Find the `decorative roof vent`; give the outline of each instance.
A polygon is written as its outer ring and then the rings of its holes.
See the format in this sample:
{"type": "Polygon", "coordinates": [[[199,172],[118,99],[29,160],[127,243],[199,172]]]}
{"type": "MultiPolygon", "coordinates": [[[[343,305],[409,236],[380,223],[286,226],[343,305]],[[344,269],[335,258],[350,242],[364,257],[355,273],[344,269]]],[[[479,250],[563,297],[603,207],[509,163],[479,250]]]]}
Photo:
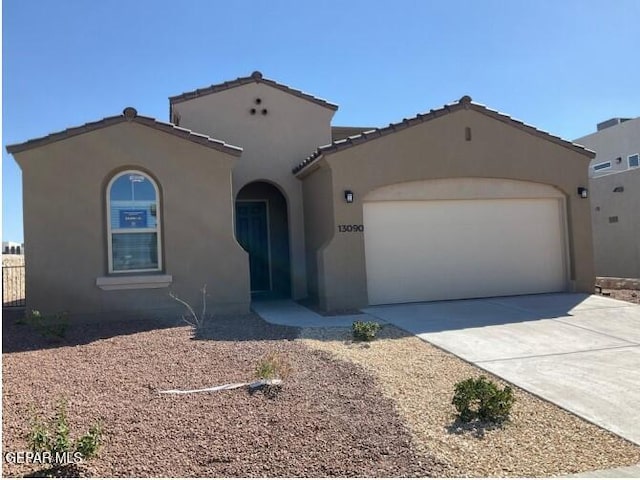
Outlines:
{"type": "Polygon", "coordinates": [[[459,103],[463,105],[465,109],[468,109],[471,102],[472,102],[472,98],[468,95],[464,95],[464,96],[460,98],[459,103]]]}
{"type": "Polygon", "coordinates": [[[126,119],[130,121],[134,119],[137,115],[137,111],[135,108],[131,107],[127,107],[123,110],[123,114],[126,119]]]}

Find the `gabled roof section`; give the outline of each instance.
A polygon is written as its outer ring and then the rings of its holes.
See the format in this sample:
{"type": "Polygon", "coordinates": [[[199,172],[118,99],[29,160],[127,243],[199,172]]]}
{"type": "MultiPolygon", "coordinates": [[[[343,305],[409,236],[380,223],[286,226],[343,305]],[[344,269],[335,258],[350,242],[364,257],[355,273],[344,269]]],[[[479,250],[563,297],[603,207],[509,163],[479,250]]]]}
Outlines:
{"type": "Polygon", "coordinates": [[[332,142],[339,140],[344,139],[348,137],[358,135],[362,133],[367,131],[374,130],[374,127],[363,127],[341,126],[332,126],[331,129],[332,138],[332,142]]]}
{"type": "Polygon", "coordinates": [[[122,115],[107,117],[99,121],[87,123],[83,125],[66,129],[62,131],[50,134],[44,137],[29,140],[23,143],[10,145],[6,147],[7,152],[13,154],[47,145],[58,141],[124,122],[132,122],[144,125],[169,134],[175,135],[186,140],[206,146],[235,156],[240,156],[242,152],[242,148],[227,144],[224,142],[174,125],[169,123],[161,122],[151,117],[139,116],[135,108],[131,107],[127,107],[123,111],[122,115]]]}
{"type": "Polygon", "coordinates": [[[458,101],[416,116],[408,119],[404,119],[400,122],[390,124],[386,127],[374,129],[336,141],[328,145],[322,146],[293,169],[293,173],[297,174],[312,164],[321,156],[358,145],[365,142],[420,124],[463,109],[472,110],[514,127],[592,158],[596,157],[594,152],[584,147],[548,133],[498,111],[492,110],[481,104],[473,102],[470,96],[465,95],[458,101]]]}
{"type": "Polygon", "coordinates": [[[262,73],[258,71],[254,71],[249,77],[240,77],[234,80],[228,81],[192,91],[169,97],[171,107],[175,104],[210,94],[253,83],[261,83],[312,102],[335,111],[338,109],[338,105],[329,102],[288,86],[263,77],[262,73]]]}

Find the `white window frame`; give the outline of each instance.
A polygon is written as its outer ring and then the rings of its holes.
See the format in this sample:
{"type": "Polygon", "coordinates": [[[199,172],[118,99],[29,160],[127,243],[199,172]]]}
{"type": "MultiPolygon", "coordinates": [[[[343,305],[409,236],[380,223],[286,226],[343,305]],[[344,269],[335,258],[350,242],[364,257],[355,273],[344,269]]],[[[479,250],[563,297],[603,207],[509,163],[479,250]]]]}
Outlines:
{"type": "Polygon", "coordinates": [[[603,162],[596,164],[593,165],[592,168],[594,172],[598,172],[611,169],[612,165],[612,161],[605,161],[607,162],[603,162]],[[597,167],[601,167],[602,168],[597,168],[597,167]]]}
{"type": "Polygon", "coordinates": [[[149,272],[160,272],[163,268],[163,262],[161,234],[161,215],[162,209],[159,189],[154,179],[148,173],[137,170],[124,170],[113,175],[108,184],[106,190],[106,206],[108,257],[108,274],[123,274],[149,272]],[[155,229],[146,228],[136,229],[112,229],[111,222],[111,187],[116,180],[125,175],[141,175],[150,182],[154,188],[156,199],[156,225],[155,229]],[[112,235],[115,233],[156,233],[158,258],[158,267],[151,269],[113,270],[113,258],[112,235]]]}
{"type": "Polygon", "coordinates": [[[627,164],[629,169],[631,169],[640,168],[640,154],[639,153],[635,153],[635,154],[628,155],[627,160],[627,164]],[[632,157],[636,157],[638,159],[638,163],[639,163],[637,166],[632,166],[631,163],[631,159],[632,157]]]}

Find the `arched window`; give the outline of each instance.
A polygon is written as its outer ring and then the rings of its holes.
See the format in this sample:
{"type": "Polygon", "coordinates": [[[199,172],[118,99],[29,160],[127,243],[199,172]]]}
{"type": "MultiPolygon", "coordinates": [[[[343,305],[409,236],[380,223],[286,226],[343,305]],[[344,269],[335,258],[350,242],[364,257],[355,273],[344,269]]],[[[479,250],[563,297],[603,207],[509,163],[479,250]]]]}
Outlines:
{"type": "Polygon", "coordinates": [[[141,171],[127,170],[119,173],[110,180],[107,189],[108,255],[109,273],[158,271],[162,270],[160,223],[160,200],[158,188],[154,181],[147,175],[141,171]]]}

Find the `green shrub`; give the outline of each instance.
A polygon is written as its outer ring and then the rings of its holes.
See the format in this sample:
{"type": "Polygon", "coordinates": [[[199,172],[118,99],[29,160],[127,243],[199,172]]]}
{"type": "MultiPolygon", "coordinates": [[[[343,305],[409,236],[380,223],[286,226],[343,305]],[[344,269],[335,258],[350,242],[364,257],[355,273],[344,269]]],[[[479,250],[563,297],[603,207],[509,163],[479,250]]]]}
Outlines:
{"type": "Polygon", "coordinates": [[[46,338],[60,339],[64,338],[69,325],[67,312],[61,312],[51,315],[42,315],[40,311],[36,310],[32,310],[26,317],[17,323],[29,325],[46,338]]]}
{"type": "Polygon", "coordinates": [[[512,389],[506,385],[502,390],[493,382],[488,380],[483,375],[476,379],[472,378],[459,382],[455,385],[455,391],[452,402],[458,413],[458,420],[465,422],[469,422],[476,419],[483,421],[497,423],[504,421],[508,418],[511,408],[515,400],[512,389]]]}
{"type": "Polygon", "coordinates": [[[361,321],[355,321],[352,325],[352,332],[354,340],[365,341],[371,341],[375,338],[381,327],[379,323],[372,321],[367,322],[361,321]]]}
{"type": "Polygon", "coordinates": [[[95,456],[100,446],[102,429],[100,423],[95,424],[83,435],[73,442],[71,440],[65,401],[59,401],[55,415],[46,421],[36,416],[33,421],[28,440],[30,450],[36,453],[43,454],[42,458],[53,467],[60,467],[74,461],[87,460],[95,456]]]}
{"type": "MultiPolygon", "coordinates": [[[[287,358],[278,353],[270,353],[263,357],[258,363],[255,370],[256,377],[262,380],[272,380],[276,379],[281,380],[285,379],[290,373],[291,368],[287,358]]],[[[282,383],[270,384],[263,385],[259,388],[266,397],[274,399],[278,396],[282,389],[282,383]]]]}
{"type": "Polygon", "coordinates": [[[280,379],[286,378],[290,372],[290,366],[286,358],[278,353],[269,353],[260,360],[257,365],[255,370],[255,374],[257,378],[265,380],[280,379]]]}

